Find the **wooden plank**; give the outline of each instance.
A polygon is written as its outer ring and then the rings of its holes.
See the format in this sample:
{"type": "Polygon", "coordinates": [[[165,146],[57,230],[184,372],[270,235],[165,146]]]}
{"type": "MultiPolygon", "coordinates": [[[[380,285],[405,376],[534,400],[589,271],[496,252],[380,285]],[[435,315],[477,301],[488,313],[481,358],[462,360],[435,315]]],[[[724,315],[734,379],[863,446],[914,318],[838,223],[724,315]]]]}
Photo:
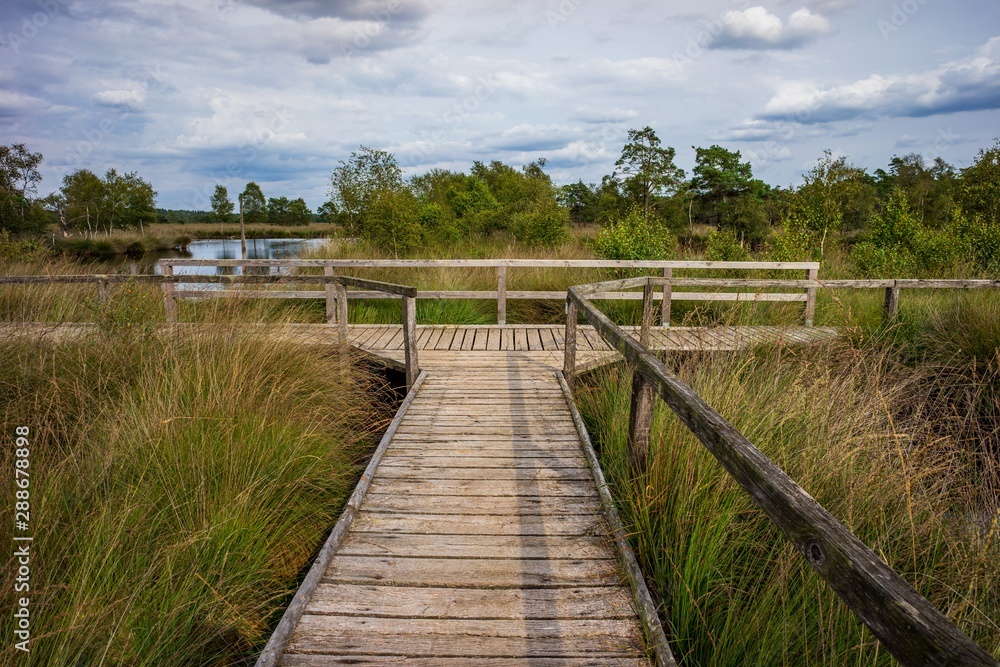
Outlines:
{"type": "MultiPolygon", "coordinates": [[[[398,666],[413,667],[469,667],[469,659],[465,657],[456,658],[434,657],[426,658],[406,656],[393,656],[335,655],[325,654],[323,655],[291,655],[283,658],[282,665],[286,667],[330,667],[377,666],[394,667],[398,666]]],[[[640,657],[630,657],[606,654],[600,655],[592,654],[588,656],[568,657],[490,657],[476,656],[475,661],[476,667],[648,667],[649,663],[647,659],[640,657]]]]}
{"type": "Polygon", "coordinates": [[[387,480],[409,480],[413,479],[434,480],[511,480],[521,482],[531,482],[543,480],[585,480],[592,479],[588,469],[575,467],[551,468],[540,467],[533,469],[520,468],[508,469],[486,468],[460,468],[452,469],[441,467],[419,467],[398,465],[388,466],[380,470],[380,478],[387,480]]]}
{"type": "Polygon", "coordinates": [[[495,535],[526,536],[561,535],[580,536],[604,531],[601,521],[593,515],[472,515],[434,514],[424,515],[401,513],[396,514],[362,511],[358,515],[351,530],[357,532],[422,534],[495,535]]]}
{"type": "Polygon", "coordinates": [[[501,332],[501,345],[500,350],[505,351],[509,351],[514,349],[514,330],[506,327],[501,332]]]}
{"type": "Polygon", "coordinates": [[[596,495],[592,481],[558,481],[542,480],[525,483],[509,480],[384,480],[377,478],[372,482],[371,491],[378,493],[393,493],[423,495],[431,495],[508,496],[567,496],[592,497],[596,495]]]}
{"type": "Polygon", "coordinates": [[[465,333],[460,349],[463,351],[470,351],[474,349],[475,342],[476,330],[474,329],[466,329],[465,333]]]}
{"type": "Polygon", "coordinates": [[[514,331],[514,350],[529,350],[526,329],[520,329],[520,328],[514,331]]]}
{"type": "Polygon", "coordinates": [[[501,331],[498,329],[491,329],[488,332],[487,349],[491,351],[499,351],[501,342],[501,331]]]}
{"type": "Polygon", "coordinates": [[[596,498],[527,496],[494,498],[455,496],[437,498],[426,496],[398,496],[386,494],[372,494],[367,497],[365,510],[369,512],[452,515],[537,515],[556,516],[560,515],[599,516],[601,508],[596,498]]]}
{"type": "Polygon", "coordinates": [[[597,535],[581,536],[551,535],[539,536],[449,535],[427,535],[359,533],[349,535],[337,553],[343,555],[447,558],[456,559],[545,559],[549,558],[564,559],[609,560],[612,556],[606,537],[597,535]]]}
{"type": "Polygon", "coordinates": [[[603,586],[617,585],[619,581],[614,561],[585,559],[476,559],[462,560],[460,565],[450,558],[404,558],[392,556],[373,557],[338,555],[330,564],[323,581],[330,583],[362,583],[388,585],[447,587],[492,587],[497,588],[603,586]]]}
{"type": "Polygon", "coordinates": [[[431,657],[446,656],[476,659],[480,657],[541,656],[592,656],[603,653],[633,656],[642,655],[642,643],[634,622],[619,619],[499,620],[451,620],[329,616],[309,614],[303,616],[299,629],[290,642],[288,653],[325,653],[375,655],[398,655],[431,657]]]}
{"type": "Polygon", "coordinates": [[[530,458],[516,456],[504,457],[480,457],[430,456],[425,453],[415,454],[405,454],[390,445],[383,458],[381,465],[383,469],[389,467],[438,467],[451,470],[468,468],[473,469],[483,468],[524,469],[533,470],[544,469],[586,467],[586,462],[581,454],[558,457],[554,456],[530,458]]]}
{"type": "Polygon", "coordinates": [[[495,589],[399,587],[344,584],[321,584],[315,592],[309,613],[345,616],[421,618],[502,619],[508,620],[588,618],[592,619],[633,618],[634,614],[629,598],[621,587],[593,587],[546,589],[495,589]]]}
{"type": "Polygon", "coordinates": [[[538,328],[527,329],[526,333],[528,349],[534,351],[543,349],[540,337],[540,333],[538,328]]]}

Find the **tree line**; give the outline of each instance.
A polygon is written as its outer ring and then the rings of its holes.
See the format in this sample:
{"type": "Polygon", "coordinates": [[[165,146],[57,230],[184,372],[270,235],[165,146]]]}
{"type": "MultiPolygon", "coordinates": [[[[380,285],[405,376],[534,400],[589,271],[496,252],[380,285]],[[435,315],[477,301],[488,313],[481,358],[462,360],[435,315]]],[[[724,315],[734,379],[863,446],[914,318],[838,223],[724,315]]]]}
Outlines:
{"type": "MultiPolygon", "coordinates": [[[[474,163],[468,172],[437,169],[407,179],[391,152],[362,146],[332,169],[328,199],[314,215],[302,198],[267,197],[253,181],[233,200],[225,186],[216,185],[207,219],[222,224],[242,219],[249,223],[303,225],[318,219],[338,224],[350,235],[402,254],[426,242],[448,243],[476,236],[505,235],[528,245],[555,245],[567,238],[569,223],[596,223],[602,227],[594,248],[601,256],[625,259],[667,258],[677,251],[678,238],[694,239],[709,228],[707,252],[712,259],[741,259],[753,252],[784,260],[823,259],[835,245],[847,250],[858,272],[868,275],[903,275],[940,270],[962,260],[982,271],[1000,273],[1000,142],[979,152],[973,164],[959,170],[938,157],[929,163],[918,153],[892,157],[886,166],[870,172],[827,150],[794,188],[773,187],[754,176],[751,163],[738,152],[717,145],[695,148],[695,163],[690,176],[675,164],[676,149],[663,145],[653,128],[631,129],[613,169],[597,183],[554,184],[542,158],[519,168],[497,161],[474,163]]],[[[155,209],[156,190],[135,172],[120,173],[111,168],[101,177],[83,168],[66,176],[59,191],[39,199],[41,153],[32,153],[23,143],[0,147],[0,227],[12,232],[40,230],[56,220],[64,230],[110,231],[165,220],[165,212],[155,209]]]]}

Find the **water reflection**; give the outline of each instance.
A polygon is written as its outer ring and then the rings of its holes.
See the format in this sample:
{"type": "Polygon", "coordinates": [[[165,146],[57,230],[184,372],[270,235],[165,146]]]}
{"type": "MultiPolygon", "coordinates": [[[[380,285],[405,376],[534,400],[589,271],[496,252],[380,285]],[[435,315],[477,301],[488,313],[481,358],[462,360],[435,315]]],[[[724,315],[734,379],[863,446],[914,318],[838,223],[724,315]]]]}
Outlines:
{"type": "MultiPolygon", "coordinates": [[[[142,258],[123,258],[100,263],[111,269],[126,270],[132,273],[161,273],[157,264],[160,259],[199,259],[208,260],[241,258],[241,240],[203,240],[193,241],[186,251],[147,252],[142,258]]],[[[328,239],[247,239],[247,259],[280,259],[299,257],[303,252],[319,247],[328,242],[328,239]]],[[[240,274],[243,270],[230,267],[204,266],[206,267],[175,267],[175,273],[182,274],[208,275],[219,274],[240,274]]],[[[252,267],[248,273],[266,274],[277,270],[268,267],[252,267]]]]}

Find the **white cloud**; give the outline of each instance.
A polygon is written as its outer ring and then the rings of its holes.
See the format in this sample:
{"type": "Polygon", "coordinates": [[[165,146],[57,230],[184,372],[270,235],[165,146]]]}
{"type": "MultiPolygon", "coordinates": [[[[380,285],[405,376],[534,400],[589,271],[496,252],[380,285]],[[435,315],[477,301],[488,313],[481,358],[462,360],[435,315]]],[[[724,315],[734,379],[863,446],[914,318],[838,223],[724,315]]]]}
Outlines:
{"type": "Polygon", "coordinates": [[[761,6],[754,6],[741,11],[731,10],[722,14],[722,28],[709,45],[713,49],[743,49],[756,50],[797,48],[834,32],[834,28],[828,19],[804,7],[792,13],[788,18],[787,23],[761,6]]]}
{"type": "Polygon", "coordinates": [[[840,86],[821,88],[810,83],[786,82],[772,97],[759,115],[758,119],[786,119],[804,123],[821,123],[856,118],[895,117],[921,117],[950,112],[1000,109],[1000,37],[993,37],[969,58],[947,62],[935,68],[908,75],[874,75],[840,86]]]}
{"type": "Polygon", "coordinates": [[[131,90],[116,89],[102,91],[92,96],[92,100],[96,105],[126,109],[130,111],[138,111],[142,110],[145,104],[146,94],[144,90],[131,90]]]}

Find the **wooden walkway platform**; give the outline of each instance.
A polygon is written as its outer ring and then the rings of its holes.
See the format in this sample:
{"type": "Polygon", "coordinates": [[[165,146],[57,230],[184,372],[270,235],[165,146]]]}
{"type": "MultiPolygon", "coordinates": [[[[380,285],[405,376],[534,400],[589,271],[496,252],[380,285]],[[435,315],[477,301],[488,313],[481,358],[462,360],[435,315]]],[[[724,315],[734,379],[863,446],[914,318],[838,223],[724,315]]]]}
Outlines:
{"type": "MultiPolygon", "coordinates": [[[[518,352],[523,357],[561,369],[564,346],[565,327],[557,325],[512,325],[446,326],[422,325],[417,327],[420,367],[442,363],[456,363],[455,352],[473,353],[518,352]]],[[[841,335],[834,327],[799,327],[748,326],[744,327],[685,327],[653,328],[650,349],[669,351],[736,351],[763,344],[809,345],[831,340],[841,335]]],[[[404,356],[402,327],[385,325],[353,325],[350,330],[351,343],[359,350],[375,356],[392,366],[402,369],[404,356]]],[[[579,326],[577,330],[577,367],[579,372],[617,361],[622,357],[603,341],[592,326],[579,326]]],[[[480,354],[485,360],[492,355],[480,354]]],[[[630,333],[636,327],[625,327],[630,333]]],[[[467,359],[477,358],[467,355],[467,359]]]]}
{"type": "Polygon", "coordinates": [[[421,361],[427,372],[387,446],[345,539],[329,562],[277,664],[299,667],[325,665],[618,665],[630,667],[649,664],[641,626],[609,532],[597,488],[554,365],[520,353],[465,354],[451,351],[447,361],[421,361]]]}

